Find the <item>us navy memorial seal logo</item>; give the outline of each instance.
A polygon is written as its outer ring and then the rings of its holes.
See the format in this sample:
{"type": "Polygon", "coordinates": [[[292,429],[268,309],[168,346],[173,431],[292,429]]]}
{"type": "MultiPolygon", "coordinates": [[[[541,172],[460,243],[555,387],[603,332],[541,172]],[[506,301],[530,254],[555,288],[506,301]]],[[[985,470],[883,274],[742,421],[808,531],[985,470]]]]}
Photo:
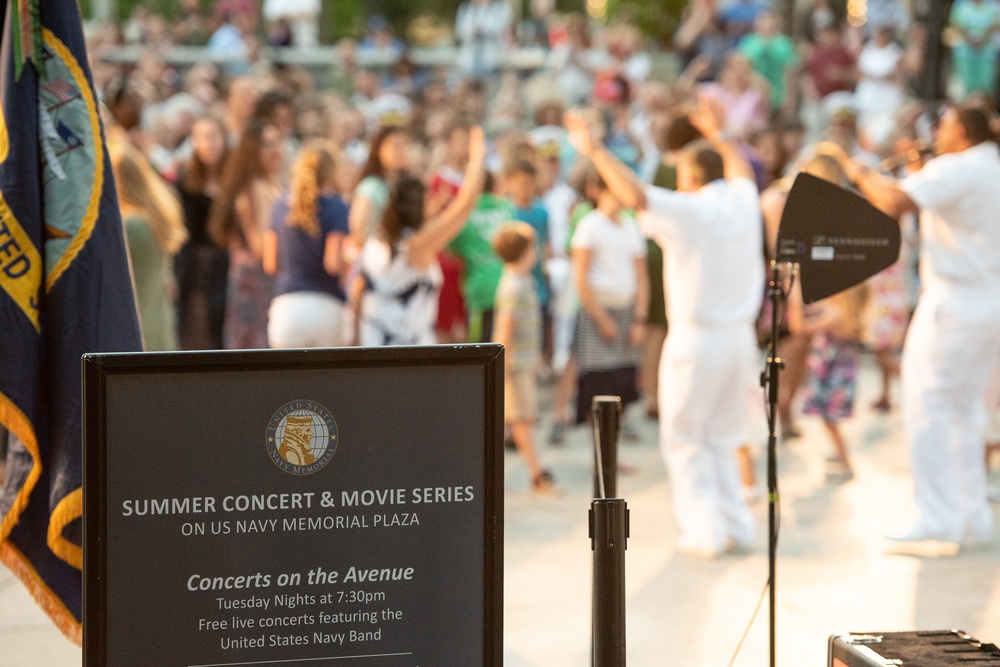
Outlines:
{"type": "Polygon", "coordinates": [[[266,449],[270,460],[282,471],[295,475],[308,475],[317,472],[328,464],[336,451],[338,440],[337,424],[329,411],[323,406],[313,401],[303,399],[290,402],[278,409],[272,417],[267,428],[266,449]]]}

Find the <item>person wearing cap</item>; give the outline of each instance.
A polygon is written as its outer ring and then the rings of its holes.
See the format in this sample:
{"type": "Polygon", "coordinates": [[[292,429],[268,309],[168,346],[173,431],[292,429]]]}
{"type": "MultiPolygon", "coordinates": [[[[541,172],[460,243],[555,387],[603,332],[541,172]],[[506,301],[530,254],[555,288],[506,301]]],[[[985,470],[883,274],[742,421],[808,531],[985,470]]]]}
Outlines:
{"type": "Polygon", "coordinates": [[[763,262],[760,254],[762,227],[753,169],[722,129],[725,123],[723,107],[712,97],[703,96],[689,120],[710,142],[693,145],[683,152],[677,164],[677,192],[641,183],[630,170],[593,139],[584,119],[572,113],[566,117],[571,140],[581,153],[590,158],[616,198],[624,205],[639,211],[644,231],[664,247],[666,298],[670,327],[660,368],[660,385],[668,389],[660,394],[661,448],[671,479],[674,513],[679,529],[679,551],[703,558],[748,548],[754,541],[755,523],[741,489],[735,449],[744,443],[756,381],[756,342],[754,324],[762,301],[763,262]]]}
{"type": "Polygon", "coordinates": [[[576,192],[563,180],[561,172],[562,164],[561,155],[566,136],[566,130],[559,126],[546,125],[535,128],[528,133],[528,139],[537,150],[539,161],[539,192],[549,218],[549,240],[553,256],[558,257],[565,256],[566,238],[568,231],[568,219],[569,211],[576,199],[576,192]]]}
{"type": "Polygon", "coordinates": [[[367,126],[372,133],[378,132],[380,128],[389,127],[408,127],[410,122],[413,110],[413,105],[407,97],[398,93],[385,92],[374,97],[364,108],[367,126]]]}
{"type": "Polygon", "coordinates": [[[910,451],[917,519],[911,526],[886,536],[899,543],[933,540],[964,544],[984,542],[992,537],[993,514],[988,503],[983,434],[987,416],[984,400],[991,372],[1000,360],[1000,227],[995,219],[1000,206],[1000,154],[986,113],[972,105],[955,105],[943,114],[935,138],[936,156],[918,171],[899,181],[877,174],[833,146],[823,148],[843,162],[847,175],[871,203],[895,218],[907,212],[920,212],[922,293],[904,342],[901,373],[904,434],[910,451]]]}
{"type": "MultiPolygon", "coordinates": [[[[539,187],[542,202],[548,216],[548,245],[549,257],[545,264],[551,292],[550,307],[552,322],[552,339],[551,362],[553,372],[558,377],[556,397],[553,407],[553,425],[556,430],[565,430],[565,414],[568,408],[569,395],[575,385],[573,369],[569,366],[577,308],[577,296],[571,280],[571,268],[568,251],[568,240],[570,228],[570,212],[579,197],[577,193],[561,176],[561,154],[566,144],[566,130],[560,125],[541,125],[529,132],[529,139],[539,153],[539,187]]],[[[563,112],[559,104],[559,123],[563,112]]]]}

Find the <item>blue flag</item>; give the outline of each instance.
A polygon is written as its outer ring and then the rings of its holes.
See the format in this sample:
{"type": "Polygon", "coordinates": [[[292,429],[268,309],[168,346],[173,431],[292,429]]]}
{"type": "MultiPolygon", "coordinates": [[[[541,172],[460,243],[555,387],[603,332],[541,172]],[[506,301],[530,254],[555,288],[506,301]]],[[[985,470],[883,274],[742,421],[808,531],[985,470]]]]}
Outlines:
{"type": "Polygon", "coordinates": [[[69,639],[81,642],[82,578],[81,355],[90,352],[135,351],[142,348],[118,205],[88,64],[76,0],[0,0],[3,18],[0,48],[0,421],[10,432],[4,482],[0,494],[0,559],[24,583],[40,605],[69,639]],[[27,59],[24,44],[40,44],[27,59]]]}

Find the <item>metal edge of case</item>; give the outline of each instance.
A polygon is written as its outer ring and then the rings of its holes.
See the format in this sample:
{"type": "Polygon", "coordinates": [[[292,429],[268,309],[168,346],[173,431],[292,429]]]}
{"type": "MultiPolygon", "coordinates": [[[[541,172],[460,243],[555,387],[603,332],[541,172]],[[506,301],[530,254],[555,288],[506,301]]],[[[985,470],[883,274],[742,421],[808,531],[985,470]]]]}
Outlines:
{"type": "Polygon", "coordinates": [[[828,641],[828,648],[827,667],[897,667],[903,664],[902,661],[885,658],[870,647],[870,644],[879,643],[881,639],[880,635],[845,633],[836,633],[831,635],[828,641]],[[852,637],[862,641],[850,641],[852,637]],[[840,662],[838,666],[834,661],[840,662]],[[870,641],[863,641],[863,638],[870,641]]]}

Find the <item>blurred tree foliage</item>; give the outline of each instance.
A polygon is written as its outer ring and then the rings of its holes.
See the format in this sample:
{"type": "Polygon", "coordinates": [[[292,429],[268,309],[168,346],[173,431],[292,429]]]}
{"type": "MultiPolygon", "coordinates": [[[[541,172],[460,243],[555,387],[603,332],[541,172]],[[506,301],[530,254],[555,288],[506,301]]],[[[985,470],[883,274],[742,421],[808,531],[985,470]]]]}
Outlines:
{"type": "Polygon", "coordinates": [[[364,4],[359,0],[322,0],[322,9],[320,29],[320,38],[323,43],[332,43],[343,37],[358,37],[363,34],[365,13],[364,4]]]}
{"type": "MultiPolygon", "coordinates": [[[[179,10],[180,4],[178,0],[112,0],[111,5],[116,7],[119,20],[124,20],[128,18],[136,6],[144,6],[152,11],[169,19],[174,18],[179,10]]],[[[92,17],[93,7],[99,3],[92,0],[78,0],[82,16],[86,18],[92,17]]],[[[203,6],[209,7],[211,3],[203,2],[203,6]]]]}
{"type": "MultiPolygon", "coordinates": [[[[331,43],[342,37],[364,37],[367,18],[374,14],[382,14],[394,27],[397,35],[405,38],[412,22],[420,16],[433,17],[435,23],[451,27],[461,0],[322,0],[320,35],[323,42],[331,43]]],[[[668,43],[687,0],[607,0],[608,20],[613,21],[617,18],[625,18],[634,21],[647,36],[662,44],[668,43]]],[[[111,0],[117,7],[119,19],[127,19],[135,7],[141,5],[170,19],[179,11],[179,0],[111,0]]],[[[586,12],[586,0],[555,0],[558,13],[586,12]]],[[[84,16],[90,16],[95,0],[78,0],[84,16]]],[[[530,0],[522,0],[522,15],[529,13],[530,0]]],[[[206,11],[210,12],[215,0],[201,0],[206,11]]]]}
{"type": "Polygon", "coordinates": [[[654,39],[661,47],[666,47],[670,42],[679,22],[682,11],[687,4],[687,0],[626,0],[609,0],[609,16],[611,20],[620,19],[628,20],[635,23],[646,37],[654,39]]]}
{"type": "Polygon", "coordinates": [[[366,20],[372,15],[380,14],[392,24],[397,36],[405,37],[408,28],[413,20],[423,15],[436,16],[451,26],[461,0],[422,0],[418,2],[411,0],[323,0],[323,22],[324,34],[329,34],[335,38],[350,36],[359,38],[364,36],[366,20]]]}

